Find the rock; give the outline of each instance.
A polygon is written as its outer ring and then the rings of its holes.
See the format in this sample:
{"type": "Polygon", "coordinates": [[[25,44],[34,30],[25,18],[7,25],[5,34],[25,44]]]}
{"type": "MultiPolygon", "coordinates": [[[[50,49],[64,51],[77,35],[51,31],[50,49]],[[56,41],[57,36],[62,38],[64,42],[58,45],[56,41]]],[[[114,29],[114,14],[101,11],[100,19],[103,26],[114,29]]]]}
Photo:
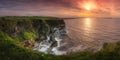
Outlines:
{"type": "Polygon", "coordinates": [[[26,40],[21,43],[24,47],[28,47],[29,48],[34,47],[35,43],[34,41],[30,40],[26,40]]]}

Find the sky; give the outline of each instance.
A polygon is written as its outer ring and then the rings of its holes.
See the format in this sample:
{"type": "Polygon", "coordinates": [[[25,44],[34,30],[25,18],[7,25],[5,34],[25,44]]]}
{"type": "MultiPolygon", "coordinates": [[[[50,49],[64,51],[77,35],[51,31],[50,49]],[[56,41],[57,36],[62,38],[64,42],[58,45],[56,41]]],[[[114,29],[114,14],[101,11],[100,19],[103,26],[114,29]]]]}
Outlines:
{"type": "Polygon", "coordinates": [[[120,0],[0,0],[0,16],[47,16],[62,17],[120,17],[120,0]]]}

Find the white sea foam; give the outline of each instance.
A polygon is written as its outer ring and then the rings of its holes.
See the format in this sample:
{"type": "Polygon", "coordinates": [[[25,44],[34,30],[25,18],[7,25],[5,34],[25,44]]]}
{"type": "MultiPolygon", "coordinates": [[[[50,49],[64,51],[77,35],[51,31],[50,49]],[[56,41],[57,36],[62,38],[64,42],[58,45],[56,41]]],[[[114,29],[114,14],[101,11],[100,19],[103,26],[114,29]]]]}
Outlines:
{"type": "Polygon", "coordinates": [[[61,51],[60,52],[59,47],[61,47],[61,42],[63,39],[62,40],[60,33],[61,35],[61,31],[57,28],[52,29],[55,31],[55,32],[48,36],[47,35],[47,39],[42,41],[42,42],[36,44],[37,46],[33,49],[35,50],[39,50],[37,51],[43,52],[47,54],[50,53],[50,54],[61,55],[66,54],[66,52],[65,51],[61,51]],[[54,44],[50,42],[51,40],[50,41],[51,36],[53,36],[55,41],[56,41],[57,45],[53,47],[50,45],[54,44]]]}

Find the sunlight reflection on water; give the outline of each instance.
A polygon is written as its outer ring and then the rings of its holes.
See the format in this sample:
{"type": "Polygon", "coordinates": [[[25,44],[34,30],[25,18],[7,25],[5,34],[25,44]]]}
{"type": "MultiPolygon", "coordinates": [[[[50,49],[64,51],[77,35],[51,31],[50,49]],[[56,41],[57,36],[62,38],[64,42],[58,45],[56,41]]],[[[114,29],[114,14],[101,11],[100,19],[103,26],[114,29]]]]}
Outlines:
{"type": "MultiPolygon", "coordinates": [[[[84,30],[85,28],[84,33],[84,34],[90,36],[91,35],[90,32],[92,32],[92,19],[90,18],[86,18],[82,19],[84,20],[83,24],[84,22],[84,30]]],[[[87,41],[91,41],[93,40],[85,39],[87,41]]],[[[84,36],[84,38],[85,38],[85,37],[84,36]]]]}
{"type": "Polygon", "coordinates": [[[116,40],[120,40],[119,36],[120,38],[120,26],[119,28],[120,24],[120,19],[110,19],[96,18],[81,18],[79,19],[75,19],[65,20],[67,31],[69,31],[68,35],[69,35],[70,38],[77,42],[85,41],[92,42],[107,41],[116,40]]]}

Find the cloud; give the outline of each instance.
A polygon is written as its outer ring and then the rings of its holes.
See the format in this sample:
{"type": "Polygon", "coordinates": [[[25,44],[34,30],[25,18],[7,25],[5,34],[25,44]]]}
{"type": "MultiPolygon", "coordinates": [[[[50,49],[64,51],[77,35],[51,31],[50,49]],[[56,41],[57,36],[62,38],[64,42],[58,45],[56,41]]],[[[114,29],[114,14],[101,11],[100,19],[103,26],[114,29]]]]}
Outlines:
{"type": "Polygon", "coordinates": [[[120,3],[119,5],[120,0],[1,0],[0,3],[0,15],[7,15],[7,12],[12,13],[14,14],[12,15],[30,15],[28,14],[33,15],[54,15],[52,16],[57,15],[61,15],[61,16],[63,15],[64,17],[65,14],[69,16],[71,14],[76,15],[74,16],[78,15],[78,14],[83,12],[84,10],[81,6],[85,1],[86,3],[89,1],[95,2],[96,6],[97,4],[98,9],[96,11],[92,11],[92,13],[97,14],[103,14],[108,15],[106,14],[110,15],[111,11],[113,14],[113,10],[114,12],[116,11],[117,13],[120,12],[120,5],[119,7],[120,3]],[[23,12],[25,13],[22,13],[23,12]],[[62,13],[63,12],[65,13],[62,13]],[[6,14],[3,14],[4,13],[6,14]]]}
{"type": "Polygon", "coordinates": [[[22,6],[21,7],[27,6],[26,7],[30,6],[29,7],[31,6],[32,7],[47,7],[45,6],[50,7],[60,7],[73,8],[78,8],[74,5],[76,5],[76,1],[70,0],[1,0],[0,5],[4,5],[4,7],[11,7],[12,8],[17,6],[18,7],[22,6]]]}

